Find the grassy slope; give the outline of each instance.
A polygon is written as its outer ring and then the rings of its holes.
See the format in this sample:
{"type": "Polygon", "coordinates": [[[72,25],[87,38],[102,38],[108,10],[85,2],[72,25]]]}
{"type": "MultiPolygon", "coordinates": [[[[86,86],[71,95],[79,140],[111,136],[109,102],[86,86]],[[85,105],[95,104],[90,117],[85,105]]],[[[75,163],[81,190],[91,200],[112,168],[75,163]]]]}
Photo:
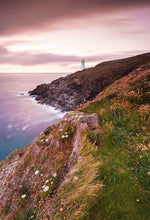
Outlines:
{"type": "Polygon", "coordinates": [[[88,132],[82,133],[81,137],[82,147],[80,151],[81,161],[79,160],[74,167],[74,171],[69,175],[68,180],[63,188],[58,193],[56,200],[56,212],[53,218],[58,219],[106,220],[142,220],[149,219],[150,214],[149,203],[150,197],[149,192],[150,186],[149,182],[150,178],[148,174],[150,170],[150,159],[149,155],[150,145],[150,84],[149,86],[150,75],[149,66],[147,65],[138,69],[129,75],[116,82],[97,96],[95,100],[82,109],[85,113],[92,113],[96,112],[98,114],[102,131],[94,135],[93,130],[89,130],[88,132]],[[61,213],[58,209],[62,207],[61,213]]]}
{"type": "Polygon", "coordinates": [[[99,195],[88,212],[88,215],[84,219],[137,219],[148,219],[150,215],[149,202],[150,197],[149,192],[150,186],[149,182],[150,178],[148,174],[150,170],[150,159],[149,155],[150,145],[150,83],[149,85],[150,77],[150,71],[148,70],[149,66],[145,66],[140,69],[135,71],[131,74],[118,81],[99,95],[97,100],[84,109],[84,112],[90,113],[95,112],[99,115],[100,123],[104,132],[104,134],[98,145],[99,149],[99,153],[97,156],[104,162],[99,168],[99,180],[103,182],[105,187],[99,191],[99,195]]]}
{"type": "Polygon", "coordinates": [[[150,58],[150,53],[147,53],[143,54],[132,57],[121,59],[110,61],[103,62],[99,64],[94,67],[86,69],[85,70],[76,72],[65,77],[66,78],[70,79],[75,78],[82,78],[86,77],[87,81],[89,80],[96,79],[97,76],[102,75],[104,78],[108,76],[113,77],[111,78],[115,80],[120,78],[120,77],[125,75],[135,69],[142,65],[143,65],[149,62],[150,58]],[[115,79],[114,77],[115,74],[115,79]]]}

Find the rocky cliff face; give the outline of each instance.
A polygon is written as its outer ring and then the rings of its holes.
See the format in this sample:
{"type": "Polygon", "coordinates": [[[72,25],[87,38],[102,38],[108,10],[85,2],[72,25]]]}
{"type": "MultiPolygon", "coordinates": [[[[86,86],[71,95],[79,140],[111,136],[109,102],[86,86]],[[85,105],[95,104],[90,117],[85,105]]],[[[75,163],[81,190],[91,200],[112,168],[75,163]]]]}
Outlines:
{"type": "Polygon", "coordinates": [[[89,128],[98,132],[99,130],[99,122],[96,114],[92,114],[90,115],[78,112],[70,112],[64,116],[63,120],[53,126],[48,128],[27,147],[16,151],[13,153],[6,159],[0,163],[0,217],[3,219],[31,219],[46,218],[46,216],[52,217],[55,212],[55,196],[57,195],[57,191],[62,189],[64,185],[68,180],[68,176],[73,172],[73,165],[79,158],[79,154],[81,146],[80,137],[81,132],[88,130],[89,128]]]}
{"type": "Polygon", "coordinates": [[[45,103],[54,107],[59,108],[63,111],[69,111],[74,109],[78,106],[85,103],[87,101],[91,100],[101,91],[105,88],[110,85],[116,80],[128,74],[140,66],[140,65],[148,63],[150,60],[150,53],[124,59],[112,61],[102,63],[92,68],[86,69],[56,80],[49,84],[38,85],[35,90],[28,92],[32,95],[36,95],[36,100],[41,103],[45,103]]]}

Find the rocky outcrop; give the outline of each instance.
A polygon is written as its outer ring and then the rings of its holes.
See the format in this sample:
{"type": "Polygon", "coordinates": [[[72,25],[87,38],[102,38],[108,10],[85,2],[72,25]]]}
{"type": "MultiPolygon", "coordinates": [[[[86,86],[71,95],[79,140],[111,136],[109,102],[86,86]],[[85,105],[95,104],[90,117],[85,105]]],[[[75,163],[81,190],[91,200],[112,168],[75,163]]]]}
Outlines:
{"type": "MultiPolygon", "coordinates": [[[[80,133],[89,129],[99,130],[99,122],[96,114],[86,114],[76,111],[66,113],[62,121],[48,128],[28,146],[19,150],[16,150],[0,163],[0,219],[25,219],[19,214],[24,210],[31,210],[35,210],[38,217],[47,216],[51,216],[55,209],[54,199],[58,189],[63,186],[67,179],[66,175],[72,172],[74,160],[81,159],[79,157],[79,153],[81,145],[80,140],[80,133]],[[42,210],[41,212],[37,210],[42,210]]],[[[34,211],[33,212],[33,219],[37,218],[34,211]]],[[[32,215],[30,212],[30,218],[32,215]]]]}
{"type": "Polygon", "coordinates": [[[56,80],[51,83],[47,84],[38,85],[37,88],[32,91],[29,91],[30,95],[36,96],[36,100],[41,103],[45,103],[48,105],[54,106],[55,108],[59,108],[63,111],[69,111],[74,109],[78,106],[83,104],[88,101],[93,99],[98,93],[118,79],[119,79],[128,74],[140,66],[150,61],[150,52],[145,54],[139,55],[134,57],[118,60],[105,62],[98,65],[92,68],[86,69],[56,80]]]}

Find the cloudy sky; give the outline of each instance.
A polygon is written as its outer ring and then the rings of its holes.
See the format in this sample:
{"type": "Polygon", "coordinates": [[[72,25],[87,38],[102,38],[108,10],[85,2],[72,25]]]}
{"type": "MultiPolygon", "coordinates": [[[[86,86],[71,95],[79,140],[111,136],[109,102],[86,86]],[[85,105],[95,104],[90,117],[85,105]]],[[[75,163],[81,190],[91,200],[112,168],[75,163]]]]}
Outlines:
{"type": "Polygon", "coordinates": [[[6,0],[0,0],[0,73],[12,72],[73,72],[80,69],[80,61],[83,56],[86,61],[86,67],[92,66],[102,61],[107,60],[130,56],[150,51],[150,1],[148,0],[94,0],[6,0]]]}

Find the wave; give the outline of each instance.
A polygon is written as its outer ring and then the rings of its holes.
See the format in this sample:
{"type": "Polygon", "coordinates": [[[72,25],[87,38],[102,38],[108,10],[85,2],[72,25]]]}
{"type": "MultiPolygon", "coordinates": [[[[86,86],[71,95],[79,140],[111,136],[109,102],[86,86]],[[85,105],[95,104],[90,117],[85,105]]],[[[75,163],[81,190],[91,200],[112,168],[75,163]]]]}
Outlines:
{"type": "Polygon", "coordinates": [[[21,91],[18,93],[19,92],[15,93],[15,96],[29,96],[29,93],[25,91],[21,91]]]}

